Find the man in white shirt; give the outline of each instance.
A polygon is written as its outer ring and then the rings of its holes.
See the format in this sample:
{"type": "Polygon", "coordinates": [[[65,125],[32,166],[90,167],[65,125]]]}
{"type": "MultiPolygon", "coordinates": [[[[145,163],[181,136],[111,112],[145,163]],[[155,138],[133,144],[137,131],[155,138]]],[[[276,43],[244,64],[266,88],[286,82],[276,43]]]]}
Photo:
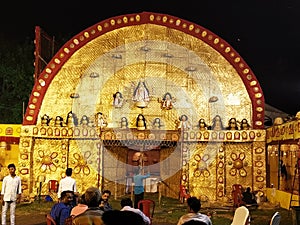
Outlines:
{"type": "Polygon", "coordinates": [[[67,168],[66,171],[66,177],[60,180],[59,185],[57,196],[60,201],[61,195],[61,193],[64,191],[73,191],[74,193],[74,202],[73,206],[75,206],[77,201],[76,196],[78,196],[77,188],[76,184],[76,180],[70,176],[72,176],[72,168],[67,168]]]}
{"type": "Polygon", "coordinates": [[[191,221],[189,220],[194,220],[203,222],[208,225],[212,225],[212,222],[210,218],[205,214],[200,213],[201,203],[199,199],[195,197],[189,197],[187,200],[188,209],[188,213],[183,215],[180,217],[178,222],[177,225],[182,225],[186,222],[191,221]]]}
{"type": "Polygon", "coordinates": [[[15,212],[16,204],[20,202],[21,196],[21,181],[20,177],[16,175],[15,170],[16,172],[16,168],[14,164],[9,164],[8,167],[9,171],[9,175],[5,176],[3,180],[1,193],[2,211],[2,225],[6,225],[6,216],[8,207],[10,207],[10,223],[11,225],[15,225],[15,212]]]}
{"type": "Polygon", "coordinates": [[[151,224],[150,218],[145,215],[140,209],[133,208],[133,203],[131,199],[129,198],[123,198],[121,201],[121,207],[122,207],[121,211],[131,211],[140,215],[143,219],[145,223],[145,225],[147,225],[151,224]]]}

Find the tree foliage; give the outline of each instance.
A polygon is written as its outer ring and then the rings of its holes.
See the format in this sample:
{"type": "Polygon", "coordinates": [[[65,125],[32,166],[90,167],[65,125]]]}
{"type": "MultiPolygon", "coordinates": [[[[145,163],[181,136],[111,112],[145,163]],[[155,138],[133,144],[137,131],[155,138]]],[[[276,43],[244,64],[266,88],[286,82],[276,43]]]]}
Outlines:
{"type": "Polygon", "coordinates": [[[33,73],[34,75],[34,45],[33,40],[28,38],[24,40],[20,41],[0,37],[0,111],[1,109],[0,118],[0,123],[5,124],[21,124],[23,120],[23,116],[25,112],[34,82],[33,73]]]}

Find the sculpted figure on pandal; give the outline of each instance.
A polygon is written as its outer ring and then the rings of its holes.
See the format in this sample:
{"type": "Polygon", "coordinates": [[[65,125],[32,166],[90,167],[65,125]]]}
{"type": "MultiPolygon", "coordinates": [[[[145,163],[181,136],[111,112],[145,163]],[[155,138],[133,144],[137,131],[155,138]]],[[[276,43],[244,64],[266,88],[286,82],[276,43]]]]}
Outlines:
{"type": "Polygon", "coordinates": [[[216,115],[213,119],[211,127],[211,130],[224,130],[225,128],[224,126],[220,115],[216,115]]]}
{"type": "Polygon", "coordinates": [[[228,125],[227,130],[238,130],[238,123],[236,119],[237,118],[230,118],[228,122],[228,125]]]}
{"type": "Polygon", "coordinates": [[[127,129],[128,127],[128,119],[126,117],[122,117],[121,120],[120,125],[121,129],[127,129]]]}
{"type": "Polygon", "coordinates": [[[192,126],[191,125],[190,121],[188,121],[188,116],[184,114],[179,117],[179,121],[177,122],[178,126],[178,129],[183,130],[187,130],[191,129],[192,126]]]}
{"type": "Polygon", "coordinates": [[[121,108],[123,105],[123,100],[124,102],[123,96],[121,92],[117,91],[114,95],[113,93],[113,103],[114,107],[119,108],[121,108]]]}
{"type": "Polygon", "coordinates": [[[208,127],[204,119],[202,117],[200,120],[199,118],[198,124],[199,130],[202,131],[207,130],[207,126],[208,127]]]}
{"type": "Polygon", "coordinates": [[[107,120],[103,113],[102,112],[98,112],[97,114],[96,112],[95,119],[95,126],[98,127],[102,128],[107,127],[108,123],[107,125],[107,120]]]}
{"type": "Polygon", "coordinates": [[[44,126],[49,126],[49,124],[52,119],[53,118],[51,118],[46,114],[44,114],[41,118],[41,125],[44,126]]]}
{"type": "Polygon", "coordinates": [[[168,92],[163,96],[162,100],[158,100],[161,102],[161,107],[162,109],[169,110],[173,108],[173,105],[175,101],[175,97],[174,99],[171,94],[168,92]]]}
{"type": "Polygon", "coordinates": [[[139,114],[137,117],[136,124],[137,130],[145,130],[147,128],[146,121],[146,120],[143,114],[139,114]]]}
{"type": "Polygon", "coordinates": [[[163,125],[161,119],[157,117],[157,118],[154,119],[152,123],[152,127],[153,129],[157,129],[158,130],[159,128],[160,130],[163,125]]]}
{"type": "Polygon", "coordinates": [[[134,91],[133,96],[133,100],[136,104],[137,107],[142,108],[146,107],[148,104],[150,100],[150,98],[149,91],[144,81],[139,81],[139,82],[135,90],[134,91]]]}

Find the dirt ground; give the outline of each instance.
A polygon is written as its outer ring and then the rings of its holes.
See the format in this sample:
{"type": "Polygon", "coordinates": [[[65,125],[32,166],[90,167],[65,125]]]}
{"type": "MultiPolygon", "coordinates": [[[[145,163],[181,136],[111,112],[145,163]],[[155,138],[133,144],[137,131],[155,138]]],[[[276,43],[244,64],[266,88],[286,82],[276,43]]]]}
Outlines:
{"type": "MultiPolygon", "coordinates": [[[[35,213],[37,214],[31,215],[17,215],[16,213],[16,225],[46,225],[45,214],[35,213]]],[[[9,218],[9,216],[8,215],[7,221],[7,225],[10,225],[9,218]]]]}
{"type": "MultiPolygon", "coordinates": [[[[17,212],[16,214],[16,225],[46,225],[45,213],[42,213],[38,212],[33,215],[31,214],[24,215],[26,214],[20,215],[19,216],[17,212]]],[[[155,223],[152,225],[176,225],[174,224],[169,224],[165,223],[155,224],[155,223]]],[[[9,221],[9,217],[8,215],[7,221],[7,225],[10,225],[9,221]]]]}
{"type": "MultiPolygon", "coordinates": [[[[37,214],[35,215],[17,215],[16,218],[16,225],[46,225],[45,215],[43,214],[37,214]]],[[[174,225],[176,224],[171,224],[162,223],[158,224],[152,224],[155,225],[174,225]]],[[[7,225],[9,225],[9,221],[7,221],[7,225]]]]}
{"type": "MultiPolygon", "coordinates": [[[[32,204],[23,204],[17,205],[16,214],[16,225],[46,225],[46,219],[45,217],[46,213],[49,213],[53,203],[49,202],[36,202],[32,204]]],[[[177,215],[177,217],[181,214],[185,212],[185,205],[180,204],[176,204],[172,203],[164,205],[163,207],[157,207],[155,214],[156,220],[160,220],[159,224],[154,221],[153,225],[176,225],[177,222],[173,223],[174,218],[168,221],[169,222],[165,221],[166,216],[169,215],[173,217],[177,215]]],[[[266,222],[272,215],[264,215],[268,211],[281,210],[277,206],[271,205],[273,204],[264,203],[258,210],[254,210],[252,216],[252,220],[253,225],[261,225],[261,219],[262,217],[266,218],[266,222]]],[[[203,206],[204,214],[206,209],[214,209],[216,214],[211,214],[217,217],[215,218],[221,217],[223,218],[228,216],[229,220],[231,220],[233,215],[233,207],[221,207],[218,205],[212,205],[209,203],[209,207],[206,206],[208,203],[204,203],[203,206]]],[[[286,225],[286,224],[291,225],[292,223],[290,214],[286,209],[282,211],[282,219],[281,224],[286,225]]],[[[10,225],[9,218],[9,213],[7,216],[7,225],[10,225]]],[[[119,205],[115,205],[116,209],[119,205]]],[[[263,224],[267,224],[267,222],[263,224]]]]}

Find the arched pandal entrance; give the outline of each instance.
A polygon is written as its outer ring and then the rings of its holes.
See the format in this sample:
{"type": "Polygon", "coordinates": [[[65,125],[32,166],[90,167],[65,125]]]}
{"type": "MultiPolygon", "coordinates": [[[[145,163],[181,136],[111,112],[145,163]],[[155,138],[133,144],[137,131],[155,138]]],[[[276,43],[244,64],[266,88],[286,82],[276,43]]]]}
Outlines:
{"type": "Polygon", "coordinates": [[[170,15],[146,12],[114,17],[100,22],[82,31],[67,42],[56,54],[38,78],[31,95],[22,126],[20,145],[20,155],[19,166],[23,181],[25,195],[34,192],[39,178],[46,179],[41,193],[47,193],[47,181],[52,180],[59,180],[68,166],[74,168],[74,175],[77,180],[80,192],[91,185],[114,190],[116,194],[124,192],[128,180],[134,167],[141,166],[165,184],[163,194],[172,197],[178,197],[179,185],[188,186],[191,193],[197,196],[205,196],[211,200],[223,200],[230,197],[231,186],[236,183],[242,183],[264,193],[266,184],[265,175],[265,133],[263,129],[264,107],[264,97],[258,81],[248,65],[228,43],[210,31],[198,25],[170,15]]]}

